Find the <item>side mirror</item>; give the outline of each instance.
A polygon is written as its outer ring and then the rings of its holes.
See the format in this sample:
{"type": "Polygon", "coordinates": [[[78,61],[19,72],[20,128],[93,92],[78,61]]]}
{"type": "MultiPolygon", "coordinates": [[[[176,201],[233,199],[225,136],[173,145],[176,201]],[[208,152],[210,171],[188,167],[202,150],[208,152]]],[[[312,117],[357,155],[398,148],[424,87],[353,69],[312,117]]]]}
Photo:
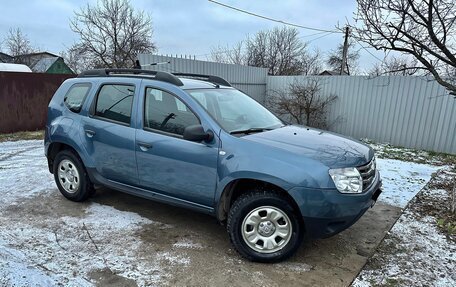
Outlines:
{"type": "Polygon", "coordinates": [[[189,126],[184,129],[183,138],[190,141],[200,142],[202,141],[211,142],[214,137],[214,135],[212,131],[205,132],[203,127],[200,125],[193,125],[189,126]]]}

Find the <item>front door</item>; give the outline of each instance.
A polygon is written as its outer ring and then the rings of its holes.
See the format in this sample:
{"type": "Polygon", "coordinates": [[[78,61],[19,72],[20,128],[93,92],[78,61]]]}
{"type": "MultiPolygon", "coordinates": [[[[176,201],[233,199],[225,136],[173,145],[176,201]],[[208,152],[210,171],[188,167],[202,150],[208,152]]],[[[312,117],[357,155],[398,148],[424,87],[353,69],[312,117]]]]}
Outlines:
{"type": "Polygon", "coordinates": [[[201,123],[198,118],[177,96],[167,92],[152,88],[146,88],[144,106],[144,128],[136,131],[136,153],[139,181],[141,186],[159,193],[206,206],[212,207],[216,184],[218,148],[218,138],[210,143],[186,141],[182,137],[185,127],[201,123]]]}

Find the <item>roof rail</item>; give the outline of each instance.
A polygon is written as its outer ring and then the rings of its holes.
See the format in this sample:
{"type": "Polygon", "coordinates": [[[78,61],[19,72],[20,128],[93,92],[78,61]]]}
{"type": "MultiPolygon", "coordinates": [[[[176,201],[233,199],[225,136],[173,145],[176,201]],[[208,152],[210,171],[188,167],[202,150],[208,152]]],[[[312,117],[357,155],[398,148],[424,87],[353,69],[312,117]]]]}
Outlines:
{"type": "Polygon", "coordinates": [[[123,75],[127,74],[142,75],[153,75],[155,80],[166,82],[179,86],[183,86],[182,82],[179,78],[172,74],[166,72],[146,70],[136,69],[123,69],[117,68],[119,69],[96,69],[84,71],[79,74],[78,77],[105,77],[110,76],[116,74],[123,75]]]}
{"type": "Polygon", "coordinates": [[[229,82],[222,78],[217,76],[210,75],[206,75],[189,73],[172,73],[172,75],[179,77],[188,78],[197,79],[213,83],[218,85],[222,85],[231,87],[231,85],[229,82]]]}

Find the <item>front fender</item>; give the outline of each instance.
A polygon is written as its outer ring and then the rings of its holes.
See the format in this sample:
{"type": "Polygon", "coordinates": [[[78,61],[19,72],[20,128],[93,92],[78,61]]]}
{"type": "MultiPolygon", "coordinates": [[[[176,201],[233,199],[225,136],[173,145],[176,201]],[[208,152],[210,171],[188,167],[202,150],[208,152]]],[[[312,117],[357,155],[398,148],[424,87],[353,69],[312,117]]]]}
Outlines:
{"type": "Polygon", "coordinates": [[[220,198],[222,194],[225,189],[231,182],[242,179],[257,180],[273,184],[285,190],[290,190],[293,186],[281,179],[272,175],[258,172],[248,171],[236,171],[226,176],[221,180],[217,186],[216,195],[215,197],[217,202],[220,198]]]}

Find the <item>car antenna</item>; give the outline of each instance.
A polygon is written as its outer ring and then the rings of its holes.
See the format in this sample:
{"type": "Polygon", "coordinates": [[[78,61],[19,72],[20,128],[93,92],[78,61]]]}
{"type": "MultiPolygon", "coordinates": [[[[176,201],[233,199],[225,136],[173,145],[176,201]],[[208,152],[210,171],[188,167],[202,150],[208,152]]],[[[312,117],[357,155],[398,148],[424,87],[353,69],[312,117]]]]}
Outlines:
{"type": "Polygon", "coordinates": [[[137,61],[136,59],[134,69],[142,69],[142,67],[151,66],[167,64],[170,64],[170,61],[158,62],[147,64],[141,65],[138,59],[137,61]]]}

